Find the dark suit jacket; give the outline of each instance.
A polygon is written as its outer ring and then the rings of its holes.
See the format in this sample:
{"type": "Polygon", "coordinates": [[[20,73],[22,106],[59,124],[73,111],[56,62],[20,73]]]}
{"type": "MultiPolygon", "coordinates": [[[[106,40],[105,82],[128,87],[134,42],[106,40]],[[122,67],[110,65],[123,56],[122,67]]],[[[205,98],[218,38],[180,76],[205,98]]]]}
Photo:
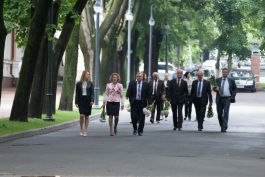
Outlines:
{"type": "MultiPolygon", "coordinates": [[[[208,99],[211,104],[213,102],[212,98],[211,87],[210,82],[204,79],[203,80],[202,94],[201,92],[202,96],[202,104],[207,105],[208,103],[208,99]]],[[[197,95],[198,79],[194,81],[193,80],[191,92],[191,96],[194,103],[194,99],[195,100],[197,95]]]]}
{"type": "MultiPolygon", "coordinates": [[[[157,96],[156,98],[160,100],[162,100],[162,95],[166,94],[165,93],[164,88],[164,82],[161,80],[157,80],[157,85],[158,83],[157,87],[156,96],[157,96]]],[[[153,86],[154,80],[153,80],[149,82],[149,98],[151,98],[153,91],[153,86]]]]}
{"type": "MultiPolygon", "coordinates": [[[[131,105],[133,104],[136,99],[137,89],[137,81],[135,80],[134,80],[130,81],[127,91],[126,96],[128,99],[129,97],[129,101],[131,105]]],[[[141,95],[141,99],[143,102],[145,107],[147,104],[147,102],[149,98],[149,94],[148,83],[146,81],[142,81],[143,83],[142,82],[141,95]]]]}
{"type": "MultiPolygon", "coordinates": [[[[229,88],[231,96],[231,102],[235,102],[235,98],[237,91],[237,87],[233,78],[229,77],[227,77],[229,84],[229,88]]],[[[217,84],[219,87],[220,88],[221,88],[222,78],[221,76],[220,78],[216,79],[217,84]]],[[[220,95],[221,94],[217,93],[216,98],[216,102],[218,103],[220,99],[220,95]]]]}
{"type": "Polygon", "coordinates": [[[187,82],[185,80],[181,79],[181,83],[179,87],[177,85],[177,81],[178,80],[174,79],[170,81],[169,82],[168,88],[169,94],[169,99],[172,105],[173,104],[184,104],[186,100],[186,98],[188,94],[188,89],[187,82]]]}
{"type": "MultiPolygon", "coordinates": [[[[86,87],[87,93],[87,98],[88,102],[94,102],[94,87],[92,82],[90,81],[88,81],[87,84],[87,89],[86,87]]],[[[79,104],[80,102],[80,100],[82,96],[82,83],[80,82],[79,81],[76,85],[76,91],[75,100],[75,104],[79,104]]]]}

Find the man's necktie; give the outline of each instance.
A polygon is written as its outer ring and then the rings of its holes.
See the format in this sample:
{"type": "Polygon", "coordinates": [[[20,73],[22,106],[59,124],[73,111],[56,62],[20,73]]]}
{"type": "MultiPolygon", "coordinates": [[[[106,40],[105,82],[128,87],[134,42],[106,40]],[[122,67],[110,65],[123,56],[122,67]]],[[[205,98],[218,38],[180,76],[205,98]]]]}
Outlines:
{"type": "Polygon", "coordinates": [[[138,86],[137,91],[137,98],[140,99],[141,99],[141,86],[139,80],[137,83],[138,86]]]}
{"type": "Polygon", "coordinates": [[[154,94],[155,96],[157,91],[156,90],[156,85],[157,81],[155,81],[154,90],[154,94]]]}
{"type": "Polygon", "coordinates": [[[199,80],[199,86],[197,88],[197,97],[201,97],[201,80],[199,80]]]}
{"type": "Polygon", "coordinates": [[[227,78],[223,78],[222,84],[221,87],[221,95],[225,94],[224,93],[224,87],[226,79],[227,78]]]}
{"type": "Polygon", "coordinates": [[[180,79],[178,79],[177,83],[177,87],[180,87],[180,79]]]}

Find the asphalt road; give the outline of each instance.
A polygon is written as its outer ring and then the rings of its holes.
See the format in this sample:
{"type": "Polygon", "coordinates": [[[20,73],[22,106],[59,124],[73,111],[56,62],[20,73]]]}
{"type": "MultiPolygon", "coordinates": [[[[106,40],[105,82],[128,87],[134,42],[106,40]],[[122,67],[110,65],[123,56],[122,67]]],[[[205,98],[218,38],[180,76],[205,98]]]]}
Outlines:
{"type": "MultiPolygon", "coordinates": [[[[42,175],[79,176],[168,176],[191,177],[264,177],[265,169],[265,92],[259,92],[255,93],[239,93],[237,97],[237,103],[231,105],[229,127],[227,133],[220,133],[220,129],[217,121],[216,112],[213,118],[205,120],[203,132],[197,132],[197,122],[193,121],[185,121],[183,125],[183,132],[172,131],[172,117],[170,113],[168,121],[163,121],[159,124],[150,124],[147,117],[143,136],[141,137],[132,135],[132,128],[130,124],[129,112],[123,111],[121,114],[118,135],[113,137],[109,136],[107,123],[100,123],[98,120],[91,122],[88,137],[80,137],[78,127],[74,127],[49,134],[27,138],[0,144],[0,176],[42,175]]],[[[196,118],[193,112],[192,119],[196,118]]]]}

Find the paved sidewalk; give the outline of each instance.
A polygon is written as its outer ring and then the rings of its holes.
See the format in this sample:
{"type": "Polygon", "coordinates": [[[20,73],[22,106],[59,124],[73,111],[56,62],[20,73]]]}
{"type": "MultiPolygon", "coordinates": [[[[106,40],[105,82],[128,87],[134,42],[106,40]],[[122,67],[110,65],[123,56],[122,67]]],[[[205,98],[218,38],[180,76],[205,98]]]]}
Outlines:
{"type": "MultiPolygon", "coordinates": [[[[0,118],[8,118],[10,115],[12,107],[13,102],[15,95],[16,88],[4,88],[2,91],[2,95],[0,109],[0,118]]],[[[61,93],[62,86],[60,85],[58,85],[56,97],[57,105],[59,104],[61,93]]]]}
{"type": "Polygon", "coordinates": [[[7,118],[10,114],[14,98],[15,92],[15,88],[4,88],[2,92],[2,95],[0,109],[0,118],[7,118]]]}

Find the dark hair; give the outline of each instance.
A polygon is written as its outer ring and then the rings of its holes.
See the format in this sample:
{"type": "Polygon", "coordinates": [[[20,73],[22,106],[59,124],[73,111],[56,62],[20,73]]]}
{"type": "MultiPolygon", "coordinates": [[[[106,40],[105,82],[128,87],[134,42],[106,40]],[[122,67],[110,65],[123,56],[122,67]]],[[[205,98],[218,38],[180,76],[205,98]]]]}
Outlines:
{"type": "Polygon", "coordinates": [[[229,72],[228,68],[223,68],[222,71],[227,70],[229,72]]]}
{"type": "Polygon", "coordinates": [[[184,75],[184,76],[186,79],[189,73],[190,75],[190,72],[186,72],[184,75]]]}

